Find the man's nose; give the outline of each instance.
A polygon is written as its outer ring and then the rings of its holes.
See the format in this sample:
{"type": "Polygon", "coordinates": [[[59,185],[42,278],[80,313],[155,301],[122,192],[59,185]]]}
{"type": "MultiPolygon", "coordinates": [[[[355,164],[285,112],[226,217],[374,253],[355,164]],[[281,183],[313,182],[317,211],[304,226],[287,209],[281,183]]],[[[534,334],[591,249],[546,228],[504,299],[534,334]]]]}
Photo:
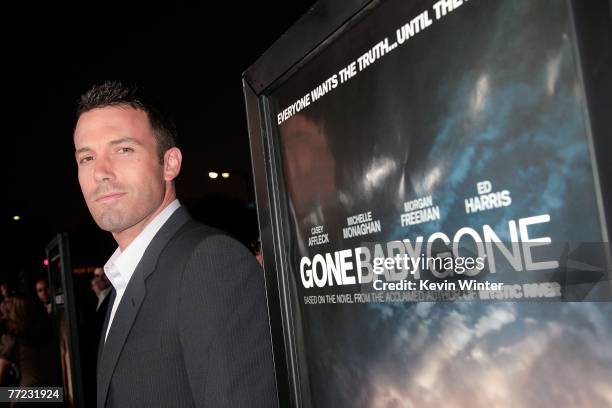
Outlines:
{"type": "Polygon", "coordinates": [[[96,158],[94,166],[94,177],[96,182],[113,181],[115,177],[113,171],[112,164],[109,159],[102,155],[101,155],[96,158]]]}

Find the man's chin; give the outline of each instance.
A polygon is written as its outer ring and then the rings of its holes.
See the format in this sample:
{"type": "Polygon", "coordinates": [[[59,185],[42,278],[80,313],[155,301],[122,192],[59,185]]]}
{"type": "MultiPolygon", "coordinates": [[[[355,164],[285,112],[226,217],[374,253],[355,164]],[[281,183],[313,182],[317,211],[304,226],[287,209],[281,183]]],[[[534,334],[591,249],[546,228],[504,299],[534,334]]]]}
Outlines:
{"type": "Polygon", "coordinates": [[[99,228],[107,232],[113,233],[117,233],[122,231],[126,229],[125,224],[122,219],[117,218],[113,217],[102,217],[100,218],[94,218],[95,221],[99,228]]]}

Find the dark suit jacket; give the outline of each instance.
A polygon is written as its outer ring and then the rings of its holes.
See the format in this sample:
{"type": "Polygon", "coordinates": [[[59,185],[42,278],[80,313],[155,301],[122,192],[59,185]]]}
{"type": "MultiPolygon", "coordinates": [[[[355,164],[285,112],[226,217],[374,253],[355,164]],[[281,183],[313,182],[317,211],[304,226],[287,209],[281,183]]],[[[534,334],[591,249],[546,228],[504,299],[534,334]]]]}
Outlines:
{"type": "Polygon", "coordinates": [[[97,380],[97,407],[274,407],[277,402],[263,273],[248,250],[232,238],[192,220],[182,206],[170,217],[151,242],[135,270],[117,309],[105,344],[104,337],[115,294],[113,290],[101,338],[97,380]]]}

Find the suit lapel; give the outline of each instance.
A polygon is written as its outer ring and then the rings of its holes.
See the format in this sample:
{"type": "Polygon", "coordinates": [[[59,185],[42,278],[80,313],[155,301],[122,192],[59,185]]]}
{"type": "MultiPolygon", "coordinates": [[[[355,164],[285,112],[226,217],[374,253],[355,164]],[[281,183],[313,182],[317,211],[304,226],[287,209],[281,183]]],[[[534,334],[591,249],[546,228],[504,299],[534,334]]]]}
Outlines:
{"type": "MultiPolygon", "coordinates": [[[[98,385],[97,398],[97,407],[104,407],[107,397],[109,385],[118,360],[131,328],[146,294],[145,280],[155,269],[160,254],[164,248],[182,225],[190,219],[189,215],[183,207],[179,207],[157,233],[145,251],[132,276],[121,299],[114,317],[108,336],[100,354],[97,381],[98,385]]],[[[102,335],[104,335],[115,298],[114,290],[102,335]]]]}

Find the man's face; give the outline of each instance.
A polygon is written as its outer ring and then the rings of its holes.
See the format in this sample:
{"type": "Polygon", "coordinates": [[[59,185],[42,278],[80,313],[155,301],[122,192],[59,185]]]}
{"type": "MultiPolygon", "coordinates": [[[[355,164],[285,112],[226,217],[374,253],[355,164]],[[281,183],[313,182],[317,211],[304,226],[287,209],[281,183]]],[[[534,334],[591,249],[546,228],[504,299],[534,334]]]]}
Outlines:
{"type": "Polygon", "coordinates": [[[104,272],[103,268],[99,267],[94,269],[93,277],[91,282],[92,286],[92,289],[97,292],[97,291],[101,291],[107,288],[110,284],[104,272]]]}
{"type": "Polygon", "coordinates": [[[88,207],[94,219],[100,228],[109,232],[118,233],[138,224],[146,223],[160,206],[164,198],[165,182],[157,148],[157,143],[147,115],[144,111],[128,107],[119,106],[99,108],[83,113],[77,123],[74,136],[79,183],[88,207]]]}
{"type": "Polygon", "coordinates": [[[48,303],[50,300],[47,283],[44,281],[38,281],[36,284],[36,292],[38,297],[40,301],[44,303],[48,303]]]}
{"type": "Polygon", "coordinates": [[[105,278],[105,274],[103,268],[97,267],[99,268],[95,268],[93,273],[94,277],[94,279],[96,279],[100,280],[105,278]]]}

